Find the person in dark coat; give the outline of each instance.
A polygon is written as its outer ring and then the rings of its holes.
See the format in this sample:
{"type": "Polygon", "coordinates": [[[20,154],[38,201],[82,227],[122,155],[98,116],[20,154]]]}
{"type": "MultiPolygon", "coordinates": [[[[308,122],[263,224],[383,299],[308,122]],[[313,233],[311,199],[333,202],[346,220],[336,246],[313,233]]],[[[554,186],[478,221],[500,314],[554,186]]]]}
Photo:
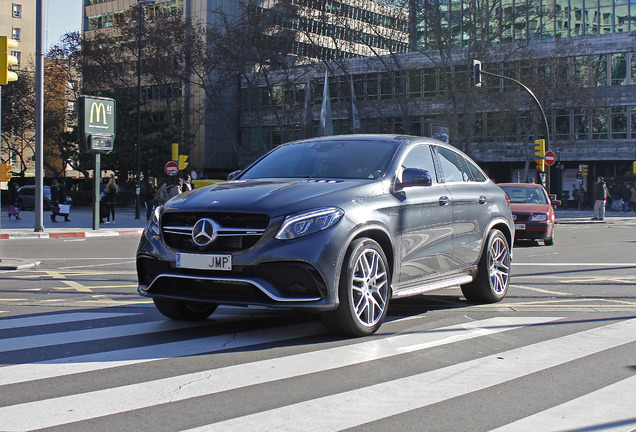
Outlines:
{"type": "Polygon", "coordinates": [[[56,217],[59,213],[59,202],[60,190],[57,179],[53,179],[50,189],[51,197],[50,201],[51,217],[51,222],[57,222],[56,217]]]}
{"type": "Polygon", "coordinates": [[[106,217],[107,219],[105,223],[111,223],[110,220],[112,216],[112,223],[115,223],[115,208],[117,193],[119,192],[119,188],[116,182],[113,174],[111,174],[110,179],[107,184],[105,188],[105,194],[104,201],[106,208],[106,217]]]}
{"type": "Polygon", "coordinates": [[[12,207],[9,212],[9,220],[13,214],[16,218],[16,220],[21,220],[21,217],[19,215],[22,204],[19,192],[19,187],[18,183],[13,183],[13,187],[11,189],[11,203],[12,207]]]}

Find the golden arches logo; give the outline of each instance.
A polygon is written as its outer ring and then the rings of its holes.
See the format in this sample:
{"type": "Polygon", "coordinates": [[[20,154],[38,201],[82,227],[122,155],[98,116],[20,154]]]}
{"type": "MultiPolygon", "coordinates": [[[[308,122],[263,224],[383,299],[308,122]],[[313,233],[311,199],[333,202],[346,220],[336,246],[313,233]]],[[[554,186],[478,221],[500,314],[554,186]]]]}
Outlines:
{"type": "Polygon", "coordinates": [[[96,115],[96,122],[100,123],[100,112],[102,116],[102,120],[101,123],[105,125],[107,125],[106,113],[106,109],[103,103],[99,103],[93,102],[91,105],[90,111],[89,122],[93,124],[93,118],[94,112],[96,115]]]}

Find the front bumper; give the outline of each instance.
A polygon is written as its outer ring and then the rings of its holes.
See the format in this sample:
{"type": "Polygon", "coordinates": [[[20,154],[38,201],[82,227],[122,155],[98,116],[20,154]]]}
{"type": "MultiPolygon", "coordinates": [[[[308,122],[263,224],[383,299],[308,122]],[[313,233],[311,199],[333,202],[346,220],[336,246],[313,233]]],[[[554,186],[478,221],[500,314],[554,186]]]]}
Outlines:
{"type": "Polygon", "coordinates": [[[347,237],[348,221],[342,220],[337,225],[327,230],[292,240],[278,240],[273,238],[276,230],[268,230],[254,246],[246,250],[232,253],[232,271],[183,269],[176,266],[177,251],[166,246],[160,236],[145,229],[137,253],[138,293],[143,296],[168,298],[227,305],[257,305],[273,307],[288,307],[319,310],[329,310],[337,307],[337,287],[343,244],[342,239],[347,237]]]}

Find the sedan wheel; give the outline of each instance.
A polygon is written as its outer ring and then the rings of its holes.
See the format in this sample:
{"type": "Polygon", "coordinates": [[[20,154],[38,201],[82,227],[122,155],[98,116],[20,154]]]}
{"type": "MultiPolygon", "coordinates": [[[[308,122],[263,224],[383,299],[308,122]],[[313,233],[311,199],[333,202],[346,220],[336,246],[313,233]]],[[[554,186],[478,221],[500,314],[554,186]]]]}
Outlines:
{"type": "Polygon", "coordinates": [[[554,245],[555,237],[555,228],[553,225],[552,230],[552,232],[550,238],[544,240],[544,245],[546,246],[550,246],[554,245]]]}
{"type": "Polygon", "coordinates": [[[381,325],[387,312],[390,296],[388,264],[385,254],[379,244],[367,237],[353,241],[345,258],[340,281],[339,294],[340,303],[337,309],[323,315],[323,320],[328,328],[333,331],[353,336],[363,336],[373,334],[381,325]]]}
{"type": "Polygon", "coordinates": [[[187,321],[197,321],[207,319],[216,309],[218,305],[198,302],[189,302],[163,298],[153,298],[153,301],[158,310],[165,316],[174,320],[187,321]]]}
{"type": "Polygon", "coordinates": [[[474,281],[461,287],[463,295],[468,301],[480,303],[491,303],[498,302],[504,298],[507,292],[509,284],[511,256],[508,242],[504,235],[498,230],[494,229],[489,233],[487,244],[483,252],[478,265],[478,273],[475,278],[474,281]]]}

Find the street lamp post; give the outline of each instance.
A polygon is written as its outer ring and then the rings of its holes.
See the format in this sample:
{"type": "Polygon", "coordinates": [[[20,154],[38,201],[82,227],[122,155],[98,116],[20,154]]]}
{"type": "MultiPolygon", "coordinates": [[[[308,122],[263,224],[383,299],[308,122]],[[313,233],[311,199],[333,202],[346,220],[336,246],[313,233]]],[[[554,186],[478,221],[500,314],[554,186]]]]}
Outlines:
{"type": "Polygon", "coordinates": [[[156,0],[138,0],[137,4],[139,7],[138,30],[138,47],[137,70],[137,139],[136,146],[137,150],[136,161],[136,190],[135,219],[140,219],[140,192],[141,166],[141,65],[142,45],[143,15],[143,5],[148,4],[154,4],[156,0]]]}

